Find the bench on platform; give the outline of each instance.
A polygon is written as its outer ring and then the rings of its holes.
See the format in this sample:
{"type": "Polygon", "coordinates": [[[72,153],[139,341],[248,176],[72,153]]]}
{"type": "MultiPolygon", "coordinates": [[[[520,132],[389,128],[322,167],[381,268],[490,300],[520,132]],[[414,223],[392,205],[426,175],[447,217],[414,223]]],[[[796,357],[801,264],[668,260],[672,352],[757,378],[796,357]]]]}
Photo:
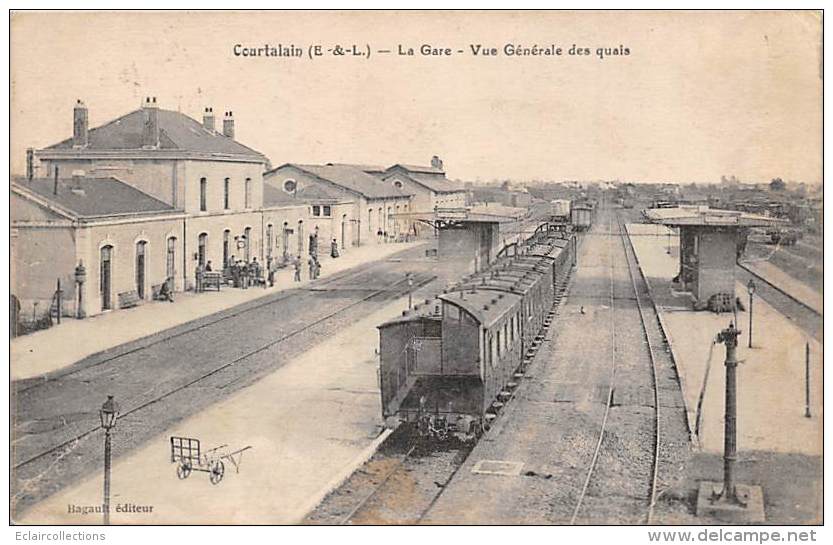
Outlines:
{"type": "Polygon", "coordinates": [[[209,289],[215,289],[216,291],[220,291],[223,280],[223,274],[220,272],[204,272],[202,278],[202,290],[205,291],[209,289]]]}
{"type": "Polygon", "coordinates": [[[138,306],[141,302],[137,291],[131,290],[132,291],[122,292],[117,294],[119,302],[119,308],[123,309],[130,308],[138,306]]]}

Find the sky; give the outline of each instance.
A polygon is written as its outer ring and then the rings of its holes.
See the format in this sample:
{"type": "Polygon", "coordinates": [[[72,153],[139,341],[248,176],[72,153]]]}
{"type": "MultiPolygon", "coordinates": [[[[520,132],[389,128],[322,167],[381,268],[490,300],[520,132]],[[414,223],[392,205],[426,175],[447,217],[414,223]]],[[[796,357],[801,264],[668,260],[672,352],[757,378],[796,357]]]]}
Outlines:
{"type": "Polygon", "coordinates": [[[205,106],[234,112],[237,140],[266,154],[273,164],[344,162],[387,166],[396,163],[427,164],[433,154],[442,157],[449,177],[466,180],[584,180],[615,179],[634,181],[715,182],[724,174],[759,183],[775,177],[814,184],[821,183],[822,139],[821,16],[810,12],[270,12],[14,13],[11,25],[11,171],[23,173],[26,147],[42,148],[72,136],[72,105],[80,98],[88,105],[91,128],[138,108],[144,96],[155,96],[160,106],[200,119],[205,106]],[[305,58],[235,57],[234,45],[294,44],[304,50],[305,58]],[[305,56],[312,44],[370,47],[371,58],[326,55],[311,60],[305,56]],[[504,56],[505,44],[561,46],[562,56],[504,56]],[[420,45],[452,49],[452,56],[421,56],[420,45]],[[471,44],[498,48],[499,56],[472,56],[471,44]],[[628,49],[630,54],[598,58],[598,48],[628,49]],[[590,55],[568,55],[572,45],[590,49],[590,55]],[[399,46],[416,49],[415,56],[398,55],[399,46]]]}

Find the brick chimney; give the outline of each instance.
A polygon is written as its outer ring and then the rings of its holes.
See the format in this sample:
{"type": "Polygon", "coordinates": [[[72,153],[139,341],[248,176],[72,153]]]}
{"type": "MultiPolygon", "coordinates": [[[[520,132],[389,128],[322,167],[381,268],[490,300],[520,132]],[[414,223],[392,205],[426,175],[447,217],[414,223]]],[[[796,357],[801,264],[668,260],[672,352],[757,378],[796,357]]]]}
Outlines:
{"type": "Polygon", "coordinates": [[[441,159],[437,156],[436,155],[432,157],[431,162],[431,167],[435,169],[442,170],[443,170],[443,163],[441,159]]]}
{"type": "Polygon", "coordinates": [[[213,113],[213,107],[206,107],[203,116],[203,124],[204,128],[212,132],[215,132],[215,117],[213,113]]]}
{"type": "Polygon", "coordinates": [[[231,111],[225,112],[223,123],[223,135],[233,139],[235,134],[234,125],[233,112],[231,111]]]}
{"type": "Polygon", "coordinates": [[[73,115],[73,148],[85,148],[88,144],[88,110],[84,103],[79,98],[74,106],[73,115]]]}
{"type": "Polygon", "coordinates": [[[146,149],[154,149],[159,147],[159,133],[158,110],[156,102],[156,97],[147,97],[142,109],[143,119],[142,147],[146,149]]]}

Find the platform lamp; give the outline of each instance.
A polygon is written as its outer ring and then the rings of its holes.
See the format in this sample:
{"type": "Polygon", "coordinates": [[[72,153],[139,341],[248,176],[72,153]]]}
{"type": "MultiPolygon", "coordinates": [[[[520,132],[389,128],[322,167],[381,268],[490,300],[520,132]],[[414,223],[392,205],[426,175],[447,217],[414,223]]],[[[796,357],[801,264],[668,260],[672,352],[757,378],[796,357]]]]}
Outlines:
{"type": "Polygon", "coordinates": [[[756,286],[752,278],[750,278],[747,284],[747,291],[749,295],[749,323],[748,344],[748,348],[752,348],[752,334],[753,312],[753,296],[756,290],[756,286]]]}
{"type": "Polygon", "coordinates": [[[78,305],[76,313],[77,319],[83,319],[85,316],[85,311],[83,305],[83,286],[86,280],[87,274],[82,261],[80,261],[74,272],[74,278],[76,283],[78,294],[78,305]]]}
{"type": "Polygon", "coordinates": [[[109,511],[110,497],[111,443],[111,431],[115,426],[120,410],[112,395],[108,395],[106,400],[99,411],[101,423],[101,427],[105,430],[104,457],[104,482],[103,525],[109,525],[110,521],[109,511]]]}

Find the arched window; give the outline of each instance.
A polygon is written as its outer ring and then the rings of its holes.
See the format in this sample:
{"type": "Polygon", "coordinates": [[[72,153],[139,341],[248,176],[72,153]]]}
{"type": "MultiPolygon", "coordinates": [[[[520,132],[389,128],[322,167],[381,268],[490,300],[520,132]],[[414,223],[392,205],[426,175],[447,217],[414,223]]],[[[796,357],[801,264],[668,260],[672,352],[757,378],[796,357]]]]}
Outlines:
{"type": "Polygon", "coordinates": [[[112,309],[112,301],[111,297],[112,287],[112,260],[113,246],[107,245],[100,249],[100,274],[99,274],[101,305],[101,310],[108,310],[112,309]]]}
{"type": "Polygon", "coordinates": [[[200,178],[200,211],[207,211],[207,182],[206,178],[200,178]]]}
{"type": "Polygon", "coordinates": [[[230,178],[225,178],[224,183],[224,209],[228,210],[230,207],[230,201],[229,197],[230,193],[230,178]]]}
{"type": "Polygon", "coordinates": [[[373,209],[371,208],[372,209],[368,209],[368,215],[367,228],[370,233],[372,233],[373,229],[373,209]]]}
{"type": "Polygon", "coordinates": [[[176,251],[176,237],[170,237],[167,239],[166,250],[166,280],[170,278],[172,283],[176,273],[175,269],[176,251]]]}
{"type": "Polygon", "coordinates": [[[244,230],[245,243],[244,250],[244,261],[249,263],[251,255],[251,228],[247,226],[244,230]]]}
{"type": "Polygon", "coordinates": [[[136,243],[135,279],[136,291],[140,300],[145,298],[146,259],[146,251],[147,241],[140,241],[136,243]]]}
{"type": "Polygon", "coordinates": [[[223,233],[223,268],[226,269],[230,266],[229,259],[230,261],[230,230],[226,229],[223,233]]]}
{"type": "Polygon", "coordinates": [[[252,183],[251,178],[245,178],[245,208],[247,209],[252,207],[252,183]]]}
{"type": "Polygon", "coordinates": [[[206,263],[206,253],[207,233],[201,233],[198,237],[198,263],[199,267],[204,267],[206,263]]]}
{"type": "Polygon", "coordinates": [[[271,259],[272,253],[272,246],[273,228],[273,224],[268,224],[266,231],[266,238],[265,242],[266,250],[266,257],[271,259]]]}

